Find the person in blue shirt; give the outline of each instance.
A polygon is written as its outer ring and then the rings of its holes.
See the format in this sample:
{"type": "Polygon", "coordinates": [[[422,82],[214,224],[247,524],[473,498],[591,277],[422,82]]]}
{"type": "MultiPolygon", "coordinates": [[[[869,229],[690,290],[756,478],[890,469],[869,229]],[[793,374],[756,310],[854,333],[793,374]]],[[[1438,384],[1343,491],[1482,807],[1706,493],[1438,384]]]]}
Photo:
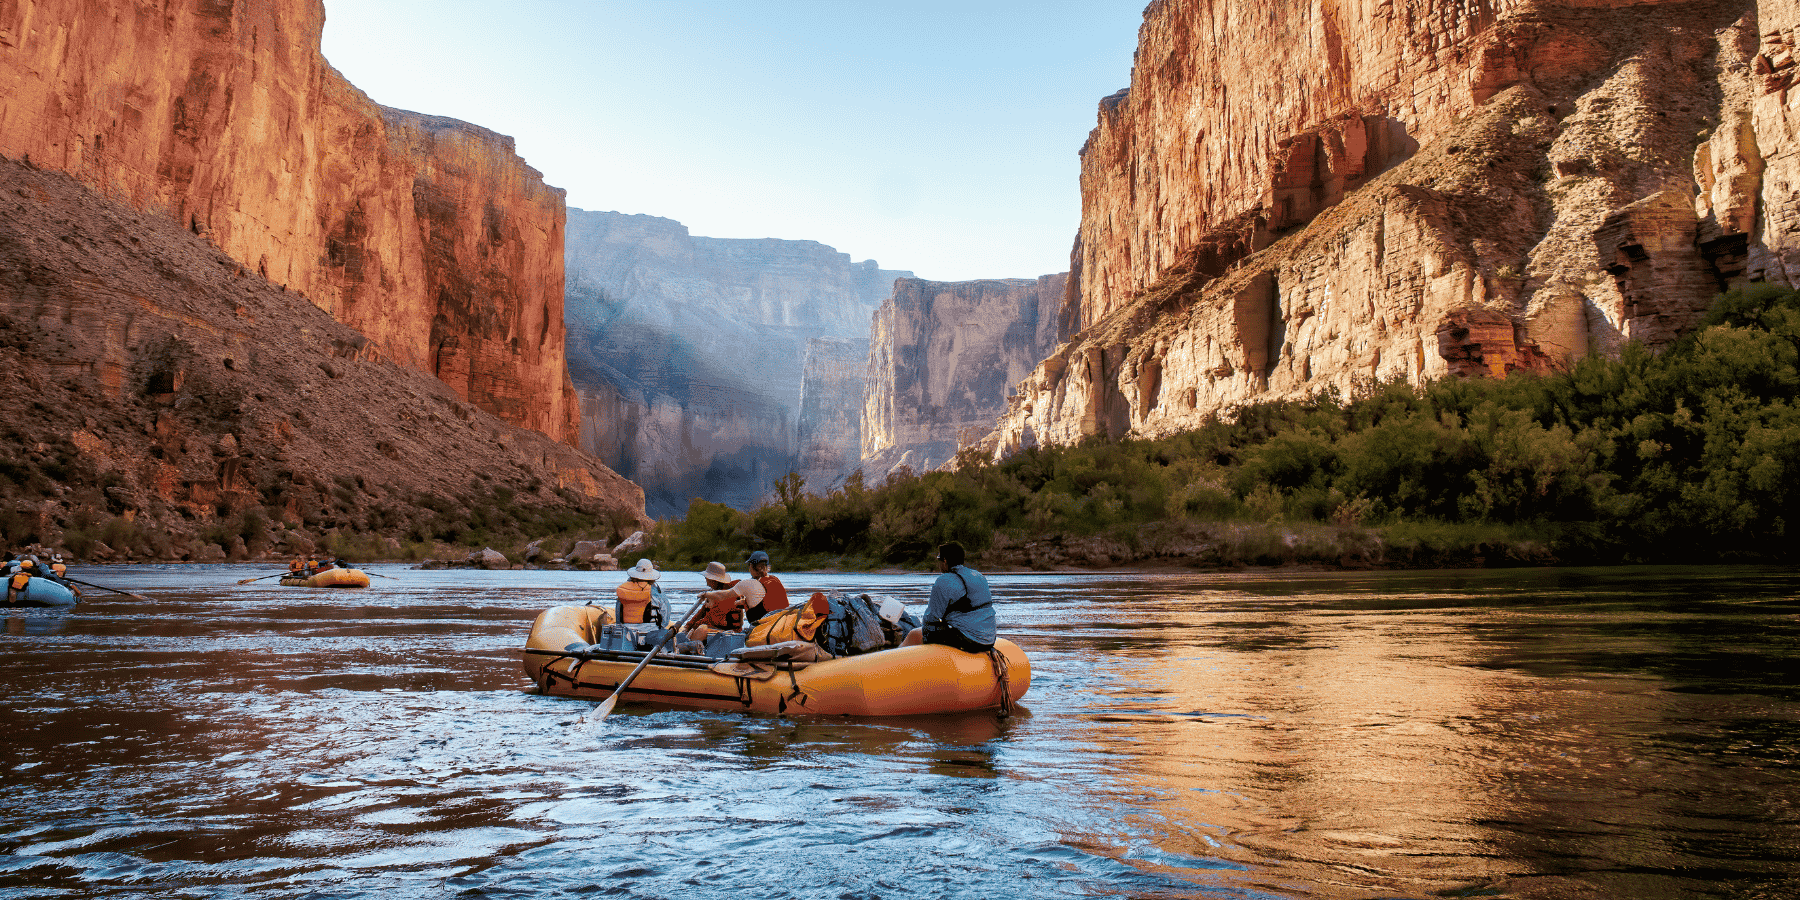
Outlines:
{"type": "Polygon", "coordinates": [[[941,574],[934,582],[922,626],[909,634],[901,645],[941,644],[972,653],[985,653],[993,649],[996,633],[996,618],[989,586],[984,576],[964,564],[965,552],[959,542],[948,542],[939,547],[937,561],[941,574]]]}

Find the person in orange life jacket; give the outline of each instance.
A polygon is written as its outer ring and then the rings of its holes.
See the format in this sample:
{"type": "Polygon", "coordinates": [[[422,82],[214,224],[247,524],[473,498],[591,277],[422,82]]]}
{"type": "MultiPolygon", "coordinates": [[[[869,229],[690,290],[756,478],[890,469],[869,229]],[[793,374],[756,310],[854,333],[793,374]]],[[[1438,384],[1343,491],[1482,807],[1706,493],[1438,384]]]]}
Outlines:
{"type": "Polygon", "coordinates": [[[67,566],[59,553],[52,556],[51,571],[52,575],[58,578],[62,578],[66,576],[67,566]]]}
{"type": "Polygon", "coordinates": [[[965,557],[964,549],[957,541],[940,545],[937,560],[941,574],[934,582],[921,628],[915,629],[903,640],[902,645],[941,644],[972,653],[985,653],[993,648],[996,637],[996,618],[989,586],[984,576],[963,564],[965,557]]]}
{"type": "Polygon", "coordinates": [[[290,575],[298,575],[302,574],[305,567],[305,561],[297,557],[290,561],[288,568],[290,575]]]}
{"type": "Polygon", "coordinates": [[[706,635],[715,630],[737,632],[742,628],[744,610],[762,602],[765,591],[760,583],[750,578],[731,580],[724,564],[715,561],[709,563],[703,574],[710,591],[701,595],[704,603],[697,622],[684,637],[686,641],[704,643],[706,635]]]}
{"type": "Polygon", "coordinates": [[[649,558],[643,558],[627,572],[628,580],[615,589],[617,600],[615,611],[616,621],[625,624],[655,623],[659,625],[664,624],[664,614],[661,602],[661,590],[656,584],[661,574],[649,558]]]}
{"type": "Polygon", "coordinates": [[[766,615],[786,608],[789,604],[787,593],[782,582],[770,573],[771,566],[768,554],[760,550],[752,553],[748,559],[747,564],[751,578],[763,587],[764,593],[762,600],[749,607],[746,614],[746,623],[753,626],[766,615]]]}

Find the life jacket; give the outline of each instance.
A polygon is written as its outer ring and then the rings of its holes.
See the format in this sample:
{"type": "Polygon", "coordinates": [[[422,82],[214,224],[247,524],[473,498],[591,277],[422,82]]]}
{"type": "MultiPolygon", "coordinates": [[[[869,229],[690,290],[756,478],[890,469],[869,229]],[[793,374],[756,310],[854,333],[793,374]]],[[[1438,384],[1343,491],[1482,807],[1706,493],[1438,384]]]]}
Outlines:
{"type": "Polygon", "coordinates": [[[766,613],[772,613],[786,608],[790,605],[785,587],[779,579],[771,574],[756,580],[765,588],[765,595],[761,603],[762,610],[766,613]]]}
{"type": "Polygon", "coordinates": [[[60,578],[66,575],[67,565],[61,562],[57,562],[52,564],[51,568],[54,575],[60,578]]]}
{"type": "Polygon", "coordinates": [[[30,579],[30,575],[22,571],[11,575],[10,584],[12,589],[21,591],[26,589],[30,579]]]}
{"type": "Polygon", "coordinates": [[[735,580],[728,584],[726,589],[715,592],[729,595],[724,597],[716,597],[708,601],[708,606],[697,624],[704,624],[714,628],[735,631],[741,629],[743,618],[743,609],[738,605],[739,595],[728,589],[736,584],[735,580]]]}
{"type": "Polygon", "coordinates": [[[796,606],[789,606],[767,616],[754,625],[745,642],[746,646],[759,646],[797,641],[812,641],[819,628],[829,618],[830,604],[823,592],[815,592],[806,603],[796,606]]]}
{"type": "Polygon", "coordinates": [[[290,561],[288,568],[290,572],[298,573],[304,569],[304,563],[298,559],[290,561]]]}
{"type": "Polygon", "coordinates": [[[629,580],[615,588],[615,593],[618,600],[617,618],[621,624],[639,624],[649,621],[648,615],[653,599],[651,585],[645,582],[629,580]]]}

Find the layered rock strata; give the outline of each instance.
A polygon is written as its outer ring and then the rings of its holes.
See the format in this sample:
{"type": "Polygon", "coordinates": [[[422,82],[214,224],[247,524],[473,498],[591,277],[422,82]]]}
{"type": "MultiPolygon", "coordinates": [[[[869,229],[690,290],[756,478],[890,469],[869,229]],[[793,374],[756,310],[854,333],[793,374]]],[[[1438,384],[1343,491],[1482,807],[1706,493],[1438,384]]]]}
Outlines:
{"type": "Polygon", "coordinates": [[[1302,3],[1159,0],[1147,9],[1130,88],[1101,102],[1099,124],[1083,150],[1083,217],[1077,244],[1077,288],[1065,313],[1081,333],[1034,371],[985,447],[999,456],[1039,442],[1069,443],[1089,434],[1154,435],[1192,427],[1237,404],[1336,389],[1347,395],[1374,381],[1550,369],[1634,339],[1658,346],[1692,327],[1718,290],[1747,278],[1791,282],[1795,188],[1788,93],[1794,18],[1792,2],[1457,3],[1324,7],[1302,3]]]}
{"type": "Polygon", "coordinates": [[[867,478],[878,480],[902,465],[921,472],[949,462],[959,447],[986,432],[1006,407],[1011,388],[1056,347],[1068,274],[1035,278],[945,283],[903,277],[895,283],[893,294],[875,313],[871,330],[862,425],[861,466],[867,478]]]}
{"type": "Polygon", "coordinates": [[[478,409],[430,375],[381,358],[370,340],[294,293],[265,280],[165,216],[101,197],[67,176],[0,159],[0,388],[13,403],[0,443],[0,524],[14,541],[26,534],[79,551],[76,533],[121,543],[111,549],[138,558],[215,559],[306,551],[333,534],[381,537],[396,556],[400,540],[438,539],[531,509],[580,514],[615,540],[647,526],[641,491],[585,453],[478,409]]]}
{"type": "Polygon", "coordinates": [[[199,2],[8,0],[0,12],[0,154],[69,173],[101,193],[173,220],[216,244],[248,271],[296,291],[370,339],[367,353],[438,376],[465,400],[514,423],[572,442],[577,412],[564,360],[562,298],[563,195],[515,155],[512,139],[466,123],[378,106],[340,76],[322,57],[323,0],[203,0],[199,2]]]}
{"type": "Polygon", "coordinates": [[[681,516],[695,496],[746,509],[771,493],[773,482],[801,465],[799,424],[810,340],[867,340],[870,316],[902,272],[883,270],[872,260],[853,264],[847,255],[812,241],[696,238],[681,223],[653,216],[571,210],[568,217],[567,284],[570,367],[584,410],[580,445],[645,487],[648,508],[654,516],[681,516]]]}

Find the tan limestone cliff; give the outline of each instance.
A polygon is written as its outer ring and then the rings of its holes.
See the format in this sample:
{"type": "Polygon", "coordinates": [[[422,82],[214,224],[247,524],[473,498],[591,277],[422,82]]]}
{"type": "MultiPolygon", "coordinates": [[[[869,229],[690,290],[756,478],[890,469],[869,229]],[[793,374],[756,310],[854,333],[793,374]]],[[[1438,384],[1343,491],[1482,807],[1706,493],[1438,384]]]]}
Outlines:
{"type": "Polygon", "coordinates": [[[325,11],[321,0],[200,0],[196,2],[7,0],[0,13],[0,154],[69,173],[104,194],[171,218],[215,244],[249,270],[297,292],[371,340],[370,354],[437,375],[463,398],[509,421],[572,442],[577,412],[563,356],[562,275],[563,196],[515,155],[512,139],[464,122],[380,107],[343,79],[320,54],[325,11]]]}
{"type": "Polygon", "coordinates": [[[1749,278],[1788,281],[1796,209],[1785,71],[1792,65],[1792,3],[1761,21],[1754,0],[1676,3],[1392,3],[1346,7],[1281,0],[1159,0],[1147,9],[1130,89],[1102,101],[1098,125],[1083,151],[1083,219],[1076,245],[1077,286],[1066,313],[1080,333],[1033,373],[984,447],[999,455],[1041,442],[1069,442],[1089,434],[1165,434],[1244,403],[1336,389],[1347,395],[1374,381],[1548,370],[1635,339],[1657,346],[1690,329],[1719,290],[1749,278]]]}
{"type": "Polygon", "coordinates": [[[986,431],[1005,406],[1009,389],[1056,345],[1067,273],[1036,278],[945,283],[903,277],[894,283],[893,295],[875,313],[871,330],[861,431],[861,465],[866,477],[876,481],[903,464],[921,473],[951,460],[959,445],[986,431]]]}

